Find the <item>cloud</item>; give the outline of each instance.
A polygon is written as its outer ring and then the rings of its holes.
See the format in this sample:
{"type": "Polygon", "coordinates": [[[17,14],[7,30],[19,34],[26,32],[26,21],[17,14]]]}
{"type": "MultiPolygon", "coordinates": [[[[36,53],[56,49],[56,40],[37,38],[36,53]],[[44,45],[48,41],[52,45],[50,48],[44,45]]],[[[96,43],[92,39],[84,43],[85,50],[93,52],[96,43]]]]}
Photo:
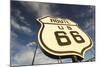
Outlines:
{"type": "MultiPolygon", "coordinates": [[[[16,65],[14,66],[21,65],[31,65],[32,63],[33,58],[36,47],[35,43],[34,45],[33,42],[31,42],[26,45],[27,46],[15,45],[15,46],[20,47],[20,46],[22,47],[18,49],[20,50],[11,58],[15,61],[13,62],[12,60],[12,66],[16,65]],[[35,48],[34,46],[35,44],[35,48]],[[15,62],[17,63],[14,63],[15,62]]],[[[58,63],[58,60],[47,57],[41,50],[38,46],[38,50],[37,48],[35,59],[34,64],[45,64],[54,63],[58,63]]],[[[17,47],[13,47],[15,48],[17,47]]]]}
{"type": "Polygon", "coordinates": [[[35,47],[32,46],[28,47],[30,46],[26,46],[26,44],[23,45],[22,43],[18,41],[20,39],[18,39],[20,35],[17,33],[15,32],[20,32],[24,34],[27,34],[28,36],[32,36],[34,33],[30,27],[29,26],[30,24],[26,21],[24,16],[21,15],[21,11],[17,9],[12,9],[12,12],[13,10],[15,14],[16,15],[12,14],[11,19],[11,27],[12,25],[11,29],[12,27],[11,31],[11,40],[10,44],[11,44],[10,48],[11,52],[10,51],[11,57],[11,63],[12,67],[14,65],[31,65],[32,63],[32,59],[34,55],[34,53],[35,47]],[[17,20],[20,20],[20,23],[25,24],[23,25],[19,24],[19,21],[17,20]],[[12,29],[16,30],[17,31],[13,31],[12,29]]]}
{"type": "Polygon", "coordinates": [[[18,36],[18,34],[13,31],[11,31],[11,34],[10,39],[11,37],[10,43],[11,47],[10,45],[11,51],[14,51],[11,49],[17,49],[18,47],[18,49],[22,47],[18,41],[17,42],[18,36]]]}
{"type": "Polygon", "coordinates": [[[94,34],[95,24],[95,7],[91,6],[88,6],[86,10],[83,12],[79,12],[81,13],[77,14],[75,18],[79,18],[76,20],[79,20],[79,23],[81,27],[86,31],[84,32],[90,33],[88,32],[93,32],[94,34]],[[83,24],[83,25],[82,26],[82,24],[83,24]]]}
{"type": "Polygon", "coordinates": [[[23,16],[21,11],[17,8],[16,9],[12,8],[11,11],[12,11],[11,18],[11,22],[12,28],[14,28],[18,30],[16,31],[20,31],[26,34],[31,36],[31,35],[35,34],[34,33],[30,27],[30,23],[26,21],[24,16],[23,16]],[[21,24],[22,24],[22,25],[21,26],[21,24]]]}
{"type": "Polygon", "coordinates": [[[29,27],[18,24],[16,20],[13,18],[11,18],[11,22],[12,28],[18,29],[17,30],[22,32],[28,35],[31,35],[35,33],[29,28],[29,27]]]}
{"type": "Polygon", "coordinates": [[[24,16],[22,15],[22,11],[20,9],[16,8],[17,9],[12,8],[12,10],[11,8],[12,14],[11,19],[14,15],[14,19],[17,20],[21,20],[19,21],[28,26],[30,25],[29,22],[26,21],[24,16]]]}
{"type": "Polygon", "coordinates": [[[34,40],[33,42],[29,42],[26,46],[28,47],[32,47],[35,46],[35,48],[37,44],[34,40]]]}
{"type": "Polygon", "coordinates": [[[58,60],[57,59],[53,59],[47,56],[42,52],[40,48],[38,48],[37,51],[35,60],[34,64],[47,64],[51,63],[49,64],[54,63],[58,63],[58,60]]]}
{"type": "Polygon", "coordinates": [[[18,35],[13,31],[11,31],[11,37],[14,39],[18,37],[18,35]]]}
{"type": "Polygon", "coordinates": [[[16,22],[14,18],[11,18],[11,25],[16,29],[20,30],[20,25],[17,23],[16,22]]]}
{"type": "Polygon", "coordinates": [[[17,64],[15,59],[14,58],[18,52],[24,48],[24,46],[17,40],[18,38],[18,36],[15,32],[11,31],[11,35],[10,39],[11,37],[10,44],[10,57],[11,55],[10,59],[11,61],[11,65],[16,65],[17,64]]]}
{"type": "Polygon", "coordinates": [[[87,32],[94,31],[95,27],[95,23],[94,18],[90,18],[92,19],[87,20],[85,26],[85,31],[87,32]]]}
{"type": "Polygon", "coordinates": [[[57,7],[53,5],[53,7],[51,4],[43,3],[37,2],[39,3],[35,2],[36,3],[32,2],[21,2],[22,5],[27,8],[27,10],[31,12],[32,13],[35,11],[36,12],[38,17],[47,16],[54,16],[59,14],[56,10],[54,13],[54,10],[53,12],[51,8],[55,7],[57,7]]]}
{"type": "Polygon", "coordinates": [[[46,64],[51,63],[55,63],[59,62],[55,59],[50,58],[43,53],[39,47],[39,44],[37,44],[35,43],[37,42],[31,42],[27,44],[27,47],[32,47],[30,48],[35,47],[34,50],[36,47],[36,45],[38,46],[36,53],[34,64],[46,64]]]}
{"type": "Polygon", "coordinates": [[[15,32],[10,31],[12,32],[11,37],[11,41],[10,45],[11,43],[10,51],[11,49],[10,55],[11,53],[11,66],[25,65],[31,65],[32,64],[32,60],[34,55],[35,48],[33,42],[31,44],[31,42],[26,45],[25,47],[25,45],[21,45],[23,44],[18,41],[18,36],[17,38],[15,32]],[[29,44],[30,44],[31,45],[29,45],[29,44]],[[28,46],[27,46],[27,45],[28,45],[28,46]]]}
{"type": "Polygon", "coordinates": [[[15,55],[14,59],[17,63],[19,65],[31,65],[32,64],[32,60],[34,55],[34,50],[32,48],[28,47],[24,47],[22,50],[15,55]]]}
{"type": "Polygon", "coordinates": [[[23,32],[27,34],[30,35],[34,34],[31,29],[25,26],[21,26],[22,33],[23,32]]]}
{"type": "Polygon", "coordinates": [[[84,21],[85,26],[84,24],[84,31],[88,33],[90,36],[91,34],[92,39],[94,40],[95,27],[95,16],[94,11],[95,13],[95,7],[91,6],[90,9],[88,9],[86,13],[82,13],[85,15],[81,17],[85,17],[87,18],[83,18],[87,20],[84,21]],[[88,17],[86,17],[86,16],[87,16],[88,17]]]}

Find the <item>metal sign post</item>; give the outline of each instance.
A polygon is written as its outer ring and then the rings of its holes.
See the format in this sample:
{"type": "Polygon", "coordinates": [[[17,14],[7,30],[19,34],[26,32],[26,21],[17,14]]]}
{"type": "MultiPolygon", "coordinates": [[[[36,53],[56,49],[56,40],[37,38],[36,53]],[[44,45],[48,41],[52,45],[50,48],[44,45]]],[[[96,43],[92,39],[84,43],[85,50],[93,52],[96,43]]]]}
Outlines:
{"type": "Polygon", "coordinates": [[[80,61],[77,56],[73,56],[72,58],[72,62],[80,62],[80,61]]]}
{"type": "Polygon", "coordinates": [[[36,53],[38,46],[38,44],[36,44],[36,48],[34,54],[32,62],[32,65],[34,65],[34,61],[35,59],[36,53]]]}

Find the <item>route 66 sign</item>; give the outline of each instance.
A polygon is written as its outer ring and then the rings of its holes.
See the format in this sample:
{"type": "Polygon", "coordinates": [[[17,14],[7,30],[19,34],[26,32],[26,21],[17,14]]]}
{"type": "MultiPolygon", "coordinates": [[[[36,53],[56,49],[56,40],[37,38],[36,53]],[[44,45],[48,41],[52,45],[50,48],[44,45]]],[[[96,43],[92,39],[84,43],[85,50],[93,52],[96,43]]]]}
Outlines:
{"type": "Polygon", "coordinates": [[[38,34],[38,38],[41,48],[48,53],[56,56],[62,56],[60,57],[65,56],[74,55],[78,56],[82,58],[84,58],[84,53],[89,49],[92,47],[92,41],[88,35],[79,28],[78,24],[77,24],[74,22],[70,20],[65,18],[66,19],[62,18],[58,18],[46,16],[47,17],[45,17],[38,19],[37,20],[41,23],[41,27],[38,34]]]}

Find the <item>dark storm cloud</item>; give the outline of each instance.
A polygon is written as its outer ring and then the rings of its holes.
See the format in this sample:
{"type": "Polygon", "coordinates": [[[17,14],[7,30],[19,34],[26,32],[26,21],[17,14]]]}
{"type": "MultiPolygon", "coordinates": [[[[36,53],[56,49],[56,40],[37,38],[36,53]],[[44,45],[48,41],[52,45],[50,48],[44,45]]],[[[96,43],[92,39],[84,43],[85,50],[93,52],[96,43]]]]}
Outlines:
{"type": "Polygon", "coordinates": [[[54,15],[59,14],[57,11],[53,12],[54,11],[50,8],[54,8],[52,7],[56,8],[56,7],[53,3],[53,5],[48,3],[44,3],[34,2],[36,3],[30,2],[21,2],[21,3],[25,8],[26,6],[26,8],[29,12],[33,14],[34,13],[36,13],[36,17],[38,18],[44,16],[56,16],[54,15]]]}

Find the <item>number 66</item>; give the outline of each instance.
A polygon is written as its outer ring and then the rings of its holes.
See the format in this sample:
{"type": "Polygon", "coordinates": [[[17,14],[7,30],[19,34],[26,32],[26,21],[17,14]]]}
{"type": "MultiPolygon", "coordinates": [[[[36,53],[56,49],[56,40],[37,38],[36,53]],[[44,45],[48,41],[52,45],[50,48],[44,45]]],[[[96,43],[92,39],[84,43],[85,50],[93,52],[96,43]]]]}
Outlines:
{"type": "MultiPolygon", "coordinates": [[[[71,42],[68,36],[67,37],[67,33],[63,31],[58,31],[54,32],[54,33],[57,41],[60,46],[66,45],[70,45],[71,43],[71,42]],[[66,42],[62,42],[61,39],[61,38],[65,38],[66,40],[66,42]],[[64,35],[59,35],[59,34],[63,34],[64,35]]],[[[84,43],[85,41],[82,37],[82,35],[81,37],[77,31],[70,31],[70,33],[74,39],[77,43],[84,43]],[[78,38],[80,39],[77,39],[78,38]]]]}

